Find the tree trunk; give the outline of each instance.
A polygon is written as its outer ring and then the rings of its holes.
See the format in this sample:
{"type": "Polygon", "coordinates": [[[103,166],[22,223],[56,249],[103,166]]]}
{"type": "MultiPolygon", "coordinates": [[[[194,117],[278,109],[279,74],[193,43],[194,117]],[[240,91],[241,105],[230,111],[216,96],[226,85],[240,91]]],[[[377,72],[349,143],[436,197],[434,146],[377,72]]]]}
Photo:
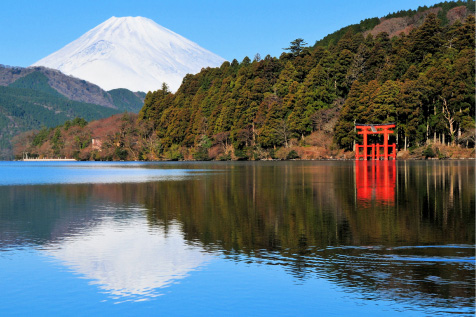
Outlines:
{"type": "Polygon", "coordinates": [[[455,133],[454,122],[455,121],[454,116],[451,115],[451,111],[449,110],[447,101],[445,98],[441,98],[443,102],[443,115],[446,119],[448,121],[448,125],[451,138],[450,142],[453,144],[454,142],[454,137],[455,133]]]}
{"type": "Polygon", "coordinates": [[[398,149],[399,141],[399,133],[398,132],[400,131],[397,130],[396,139],[396,143],[398,149]]]}
{"type": "Polygon", "coordinates": [[[429,144],[429,123],[427,120],[426,131],[426,144],[429,144]]]}
{"type": "Polygon", "coordinates": [[[252,144],[255,145],[255,136],[256,136],[255,134],[254,121],[252,124],[252,144]]]}
{"type": "MultiPolygon", "coordinates": [[[[354,136],[353,146],[353,150],[355,153],[356,149],[356,141],[354,136]]],[[[354,134],[356,134],[356,121],[354,118],[354,134]]]]}

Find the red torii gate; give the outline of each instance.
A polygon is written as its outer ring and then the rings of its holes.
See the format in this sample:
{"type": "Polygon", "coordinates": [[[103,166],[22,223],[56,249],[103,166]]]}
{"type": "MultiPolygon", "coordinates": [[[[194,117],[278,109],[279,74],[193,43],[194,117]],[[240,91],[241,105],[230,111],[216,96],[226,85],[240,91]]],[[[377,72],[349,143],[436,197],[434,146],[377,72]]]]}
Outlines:
{"type": "Polygon", "coordinates": [[[395,128],[395,124],[356,124],[355,127],[361,131],[357,133],[363,135],[363,145],[356,144],[355,152],[356,154],[355,158],[358,160],[361,158],[367,160],[369,156],[373,161],[375,159],[379,160],[382,156],[384,160],[389,160],[389,157],[396,159],[396,144],[388,144],[388,135],[394,133],[394,131],[388,129],[395,128]],[[374,144],[368,145],[367,140],[367,134],[383,134],[384,138],[384,144],[374,144]],[[371,148],[371,154],[367,153],[369,148],[371,148]],[[380,154],[380,149],[384,148],[383,149],[383,154],[380,154]],[[360,154],[360,151],[361,147],[364,153],[360,154]],[[389,149],[393,149],[391,153],[389,153],[389,149]]]}

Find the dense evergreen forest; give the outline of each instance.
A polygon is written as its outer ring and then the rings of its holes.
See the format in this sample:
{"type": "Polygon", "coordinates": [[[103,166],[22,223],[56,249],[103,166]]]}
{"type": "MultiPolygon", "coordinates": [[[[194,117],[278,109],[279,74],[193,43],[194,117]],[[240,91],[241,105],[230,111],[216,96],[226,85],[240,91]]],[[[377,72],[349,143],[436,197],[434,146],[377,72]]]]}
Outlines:
{"type": "Polygon", "coordinates": [[[308,146],[324,146],[329,157],[338,150],[352,151],[354,142],[360,140],[353,128],[356,123],[396,123],[394,140],[400,151],[437,143],[475,148],[475,102],[474,97],[475,75],[475,34],[474,1],[459,1],[439,4],[433,7],[395,13],[388,16],[389,20],[403,16],[416,16],[412,25],[391,38],[386,31],[374,35],[369,31],[377,21],[371,19],[337,32],[309,47],[303,39],[292,41],[279,58],[256,54],[252,60],[246,56],[242,61],[224,62],[221,67],[204,69],[196,75],[187,75],[177,93],[171,93],[165,84],[157,91],[148,93],[134,129],[130,129],[137,139],[154,140],[155,146],[135,149],[138,159],[239,159],[298,158],[308,146]],[[454,19],[455,12],[463,13],[464,19],[454,19]],[[151,127],[146,129],[139,133],[137,127],[151,127]],[[296,146],[301,148],[299,154],[294,150],[296,146]]]}
{"type": "Polygon", "coordinates": [[[314,131],[321,130],[334,114],[333,110],[342,108],[335,129],[335,141],[339,147],[351,150],[355,138],[354,123],[379,123],[396,122],[398,149],[424,144],[428,140],[457,143],[474,144],[474,16],[470,15],[465,21],[444,26],[435,14],[429,14],[421,26],[412,30],[408,35],[402,34],[391,39],[384,32],[374,36],[348,31],[336,44],[326,48],[319,45],[313,48],[306,47],[302,39],[295,40],[279,58],[267,56],[262,60],[258,54],[253,61],[246,57],[241,63],[235,60],[223,64],[220,68],[206,69],[194,76],[187,76],[176,94],[171,94],[165,87],[146,96],[145,104],[140,114],[140,119],[153,121],[158,135],[166,147],[175,144],[187,146],[197,146],[206,138],[231,142],[237,150],[250,146],[259,146],[265,148],[287,145],[291,138],[302,138],[314,131]]]}

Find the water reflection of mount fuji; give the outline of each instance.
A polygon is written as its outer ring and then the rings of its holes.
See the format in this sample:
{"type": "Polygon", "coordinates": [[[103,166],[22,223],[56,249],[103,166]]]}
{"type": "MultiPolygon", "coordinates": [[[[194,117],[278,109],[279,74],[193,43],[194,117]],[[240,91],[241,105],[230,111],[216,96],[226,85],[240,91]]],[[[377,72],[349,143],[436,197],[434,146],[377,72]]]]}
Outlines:
{"type": "Polygon", "coordinates": [[[84,229],[80,234],[67,237],[49,244],[44,247],[46,254],[57,259],[75,273],[87,279],[118,301],[130,300],[141,301],[161,295],[161,289],[184,278],[212,257],[197,245],[192,245],[184,240],[179,223],[174,222],[169,225],[166,230],[162,227],[148,228],[145,218],[135,215],[137,217],[120,220],[109,217],[102,219],[100,223],[84,229]]]}
{"type": "Polygon", "coordinates": [[[174,220],[150,226],[147,219],[147,210],[134,203],[135,185],[83,185],[56,185],[0,187],[0,251],[29,247],[38,247],[40,251],[80,277],[88,280],[106,294],[117,301],[142,301],[161,295],[164,288],[185,278],[212,258],[212,254],[205,251],[199,242],[190,242],[185,239],[181,224],[174,220]]]}

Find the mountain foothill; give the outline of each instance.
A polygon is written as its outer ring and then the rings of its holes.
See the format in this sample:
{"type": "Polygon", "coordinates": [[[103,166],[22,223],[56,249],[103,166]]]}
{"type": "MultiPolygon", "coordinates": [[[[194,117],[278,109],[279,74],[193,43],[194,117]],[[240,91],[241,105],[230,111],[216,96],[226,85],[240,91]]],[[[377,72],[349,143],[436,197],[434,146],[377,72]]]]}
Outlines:
{"type": "Polygon", "coordinates": [[[16,158],[26,152],[35,157],[67,156],[82,160],[252,160],[275,159],[343,159],[352,158],[355,143],[361,141],[354,124],[376,124],[395,123],[395,130],[390,141],[397,144],[398,158],[427,158],[474,157],[475,139],[475,101],[474,96],[475,74],[475,32],[474,1],[455,1],[390,14],[383,18],[371,18],[337,31],[309,46],[303,39],[293,40],[279,57],[255,55],[252,59],[225,61],[218,67],[205,67],[198,73],[185,75],[178,89],[173,91],[164,81],[155,91],[148,91],[139,113],[117,114],[109,118],[88,123],[70,120],[53,128],[45,127],[39,131],[21,134],[14,139],[16,158]]]}
{"type": "Polygon", "coordinates": [[[0,65],[0,159],[10,159],[12,155],[12,148],[11,141],[14,136],[27,131],[54,127],[79,117],[89,121],[108,117],[112,115],[126,111],[131,112],[138,112],[142,107],[145,96],[145,92],[133,92],[126,89],[117,89],[106,91],[95,85],[84,80],[65,75],[57,70],[40,67],[31,67],[25,68],[0,65]]]}

